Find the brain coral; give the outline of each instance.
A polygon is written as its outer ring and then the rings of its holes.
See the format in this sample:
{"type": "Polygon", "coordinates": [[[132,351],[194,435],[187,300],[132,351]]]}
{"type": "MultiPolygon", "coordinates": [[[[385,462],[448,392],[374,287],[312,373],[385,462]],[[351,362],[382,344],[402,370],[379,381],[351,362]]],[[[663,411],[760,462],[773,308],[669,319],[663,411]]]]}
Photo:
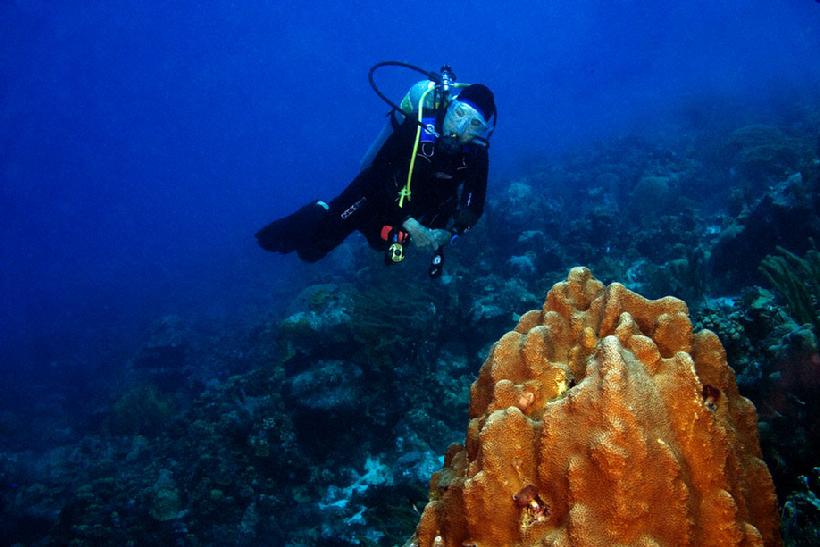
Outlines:
{"type": "Polygon", "coordinates": [[[685,303],[672,297],[650,301],[616,283],[605,287],[585,268],[573,268],[566,281],[553,286],[542,309],[526,312],[515,329],[497,341],[471,389],[470,417],[465,446],[453,445],[447,451],[444,468],[431,479],[430,497],[410,546],[607,545],[678,546],[779,545],[777,502],[770,473],[761,458],[754,405],[738,393],[735,378],[718,337],[710,331],[693,332],[685,303]]]}

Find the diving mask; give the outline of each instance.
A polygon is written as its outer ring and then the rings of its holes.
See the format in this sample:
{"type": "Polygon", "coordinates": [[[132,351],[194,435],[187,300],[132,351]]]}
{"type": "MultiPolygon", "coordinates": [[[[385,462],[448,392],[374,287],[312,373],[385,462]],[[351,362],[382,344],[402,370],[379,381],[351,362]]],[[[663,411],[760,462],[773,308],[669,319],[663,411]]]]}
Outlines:
{"type": "Polygon", "coordinates": [[[443,132],[445,137],[456,139],[462,144],[468,143],[477,138],[486,139],[489,132],[489,126],[483,115],[477,109],[467,102],[456,99],[449,105],[443,123],[443,132]]]}

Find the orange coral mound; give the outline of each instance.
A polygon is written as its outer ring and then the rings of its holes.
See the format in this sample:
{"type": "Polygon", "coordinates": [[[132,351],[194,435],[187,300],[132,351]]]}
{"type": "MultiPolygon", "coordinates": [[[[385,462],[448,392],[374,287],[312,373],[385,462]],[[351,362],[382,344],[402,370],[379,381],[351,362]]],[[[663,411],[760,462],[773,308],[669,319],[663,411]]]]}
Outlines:
{"type": "Polygon", "coordinates": [[[761,457],[754,405],[738,393],[734,375],[718,337],[710,331],[693,332],[685,302],[669,297],[651,302],[616,283],[605,288],[586,268],[573,268],[566,281],[553,286],[542,309],[526,312],[515,329],[497,341],[471,389],[470,419],[465,448],[455,444],[446,451],[445,466],[431,480],[430,497],[410,546],[603,545],[672,545],[677,546],[780,545],[777,506],[771,475],[761,457]]]}

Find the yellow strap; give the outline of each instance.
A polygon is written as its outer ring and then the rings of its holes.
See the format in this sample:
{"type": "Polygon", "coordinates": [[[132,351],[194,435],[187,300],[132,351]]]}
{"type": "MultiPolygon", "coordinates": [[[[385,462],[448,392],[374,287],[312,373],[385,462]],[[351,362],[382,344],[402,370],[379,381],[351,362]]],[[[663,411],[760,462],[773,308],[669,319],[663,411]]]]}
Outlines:
{"type": "Polygon", "coordinates": [[[410,160],[410,164],[406,183],[399,193],[399,207],[402,208],[405,199],[409,202],[411,198],[411,181],[419,145],[420,137],[422,129],[423,111],[424,102],[428,93],[435,88],[435,84],[429,81],[427,89],[422,94],[418,102],[417,128],[415,140],[410,160]]]}
{"type": "MultiPolygon", "coordinates": [[[[416,136],[410,162],[407,179],[405,186],[400,190],[398,203],[401,209],[406,198],[408,202],[411,200],[411,181],[414,169],[415,161],[417,155],[422,128],[423,110],[425,99],[429,92],[435,89],[435,83],[431,81],[427,83],[427,89],[422,93],[418,103],[418,114],[417,118],[418,122],[416,136]]],[[[463,88],[471,84],[459,83],[455,83],[451,85],[456,88],[463,88]]],[[[433,106],[438,109],[441,105],[437,104],[433,106]]]]}

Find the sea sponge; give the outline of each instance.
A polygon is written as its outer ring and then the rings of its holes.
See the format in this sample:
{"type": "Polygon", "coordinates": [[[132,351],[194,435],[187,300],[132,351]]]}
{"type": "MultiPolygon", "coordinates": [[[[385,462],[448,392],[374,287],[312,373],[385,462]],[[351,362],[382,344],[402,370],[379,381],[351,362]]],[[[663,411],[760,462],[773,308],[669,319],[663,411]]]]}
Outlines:
{"type": "Polygon", "coordinates": [[[430,495],[412,543],[426,547],[437,542],[446,546],[584,545],[779,545],[777,504],[771,476],[761,457],[754,405],[740,395],[719,338],[710,331],[693,332],[685,302],[669,297],[651,302],[616,283],[605,287],[585,268],[573,268],[566,281],[553,286],[542,309],[524,313],[517,327],[495,344],[471,389],[470,417],[465,446],[453,445],[447,451],[444,468],[431,479],[430,495]]]}

